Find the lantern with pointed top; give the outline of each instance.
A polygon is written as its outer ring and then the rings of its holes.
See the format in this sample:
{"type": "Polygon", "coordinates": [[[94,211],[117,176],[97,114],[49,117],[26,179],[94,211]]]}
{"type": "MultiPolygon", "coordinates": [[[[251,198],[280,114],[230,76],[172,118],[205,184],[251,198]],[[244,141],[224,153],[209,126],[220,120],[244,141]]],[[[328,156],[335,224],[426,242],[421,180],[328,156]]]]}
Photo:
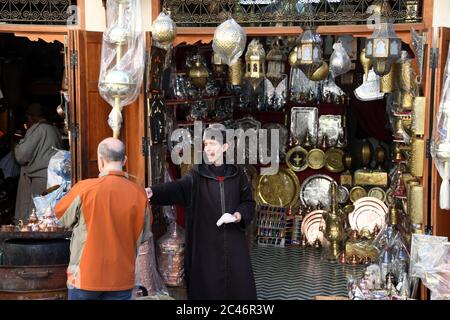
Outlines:
{"type": "Polygon", "coordinates": [[[322,66],[323,59],[322,54],[322,40],[320,36],[316,32],[314,28],[307,28],[303,34],[300,41],[300,45],[298,46],[297,53],[300,68],[307,77],[310,78],[318,68],[322,66]]]}
{"type": "Polygon", "coordinates": [[[401,52],[401,39],[399,39],[394,30],[393,24],[390,18],[392,10],[388,2],[380,0],[376,4],[373,13],[374,15],[378,15],[379,19],[375,20],[377,24],[373,33],[366,41],[366,58],[371,59],[375,73],[380,76],[387,75],[390,71],[393,63],[400,58],[401,52]]]}
{"type": "Polygon", "coordinates": [[[264,79],[265,75],[265,62],[266,58],[265,51],[261,43],[254,38],[248,46],[247,52],[245,58],[246,64],[245,73],[245,77],[252,85],[255,90],[264,79]]]}
{"type": "Polygon", "coordinates": [[[272,84],[276,88],[282,80],[284,80],[286,76],[285,71],[285,63],[287,59],[286,56],[281,49],[281,47],[278,39],[272,43],[272,48],[267,55],[267,72],[266,77],[272,84]]]}

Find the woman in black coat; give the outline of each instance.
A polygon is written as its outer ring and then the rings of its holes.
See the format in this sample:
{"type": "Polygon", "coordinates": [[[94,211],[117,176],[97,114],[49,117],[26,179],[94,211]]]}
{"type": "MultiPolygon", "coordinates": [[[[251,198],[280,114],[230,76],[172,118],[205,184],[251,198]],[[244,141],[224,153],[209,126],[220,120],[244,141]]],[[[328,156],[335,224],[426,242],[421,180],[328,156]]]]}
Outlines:
{"type": "Polygon", "coordinates": [[[244,172],[239,166],[227,164],[221,164],[223,153],[228,149],[228,144],[222,144],[216,140],[204,140],[204,150],[211,164],[205,164],[195,165],[192,170],[181,179],[147,189],[152,205],[167,205],[182,204],[186,209],[186,227],[185,272],[189,299],[237,299],[256,300],[256,289],[245,232],[245,227],[249,225],[254,216],[255,206],[251,189],[244,172]],[[236,220],[230,223],[224,223],[218,227],[216,223],[226,213],[232,214],[236,220]]]}

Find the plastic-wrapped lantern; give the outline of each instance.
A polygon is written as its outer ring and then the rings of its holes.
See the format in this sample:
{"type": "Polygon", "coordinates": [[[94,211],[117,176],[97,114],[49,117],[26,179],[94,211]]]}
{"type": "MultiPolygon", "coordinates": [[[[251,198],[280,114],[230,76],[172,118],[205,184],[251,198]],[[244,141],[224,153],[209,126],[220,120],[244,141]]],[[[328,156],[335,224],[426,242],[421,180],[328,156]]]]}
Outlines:
{"type": "Polygon", "coordinates": [[[254,38],[248,46],[247,52],[245,56],[246,63],[245,74],[245,78],[248,79],[254,89],[256,89],[259,85],[264,79],[265,75],[265,60],[266,58],[265,51],[261,43],[254,38]]]}
{"type": "Polygon", "coordinates": [[[233,19],[229,19],[223,23],[216,28],[214,35],[213,42],[212,46],[214,51],[222,57],[226,64],[231,65],[235,64],[244,51],[246,43],[246,35],[244,29],[233,19]]]}
{"type": "Polygon", "coordinates": [[[273,41],[272,47],[268,54],[266,59],[267,61],[267,72],[266,77],[272,84],[276,88],[281,81],[286,77],[285,70],[285,63],[287,59],[285,55],[280,48],[279,40],[273,41]]]}
{"type": "Polygon", "coordinates": [[[152,39],[164,46],[166,46],[173,42],[176,36],[177,32],[176,23],[170,18],[170,12],[164,11],[159,14],[159,15],[152,25],[152,39]]]}

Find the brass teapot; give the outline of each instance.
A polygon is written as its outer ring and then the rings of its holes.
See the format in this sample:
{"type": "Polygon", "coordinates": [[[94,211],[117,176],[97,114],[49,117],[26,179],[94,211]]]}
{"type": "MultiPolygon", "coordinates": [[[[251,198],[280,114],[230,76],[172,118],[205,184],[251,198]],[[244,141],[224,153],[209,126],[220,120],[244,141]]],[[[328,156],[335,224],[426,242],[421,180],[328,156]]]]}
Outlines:
{"type": "Polygon", "coordinates": [[[337,260],[342,253],[343,252],[342,243],[345,237],[344,228],[344,216],[343,212],[339,208],[338,204],[337,193],[338,187],[336,182],[332,182],[330,186],[331,207],[330,211],[325,214],[326,216],[324,217],[326,226],[325,229],[324,236],[330,243],[330,250],[329,254],[327,258],[330,260],[337,260]]]}

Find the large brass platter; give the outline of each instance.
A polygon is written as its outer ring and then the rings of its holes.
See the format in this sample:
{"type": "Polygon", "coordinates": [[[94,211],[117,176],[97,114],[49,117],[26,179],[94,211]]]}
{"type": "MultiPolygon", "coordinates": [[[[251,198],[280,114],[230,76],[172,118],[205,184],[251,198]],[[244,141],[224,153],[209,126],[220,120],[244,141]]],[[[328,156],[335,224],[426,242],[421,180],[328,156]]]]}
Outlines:
{"type": "Polygon", "coordinates": [[[338,148],[333,147],[328,150],[325,155],[325,165],[327,170],[334,173],[338,173],[344,171],[343,156],[344,158],[344,151],[338,148]]]}
{"type": "Polygon", "coordinates": [[[316,170],[323,168],[325,165],[325,153],[320,149],[313,149],[309,151],[307,158],[307,163],[310,168],[316,170]]]}
{"type": "Polygon", "coordinates": [[[286,155],[286,163],[289,168],[296,172],[300,172],[306,170],[308,167],[307,159],[308,153],[303,147],[299,146],[298,146],[289,150],[287,154],[286,155]]]}
{"type": "Polygon", "coordinates": [[[300,190],[300,183],[298,177],[291,169],[280,168],[277,174],[273,175],[261,175],[259,178],[257,188],[257,198],[259,203],[276,207],[286,207],[293,206],[297,201],[300,190]]]}

